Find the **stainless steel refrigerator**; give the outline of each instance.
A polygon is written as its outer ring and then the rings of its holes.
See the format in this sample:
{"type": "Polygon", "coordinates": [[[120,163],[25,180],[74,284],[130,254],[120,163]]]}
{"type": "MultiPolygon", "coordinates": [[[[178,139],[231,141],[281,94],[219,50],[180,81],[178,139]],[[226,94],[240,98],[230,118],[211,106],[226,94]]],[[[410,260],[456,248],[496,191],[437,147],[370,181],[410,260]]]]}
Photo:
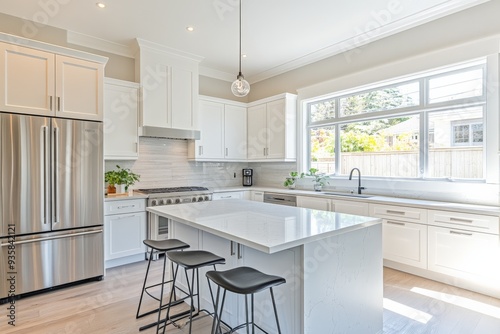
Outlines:
{"type": "Polygon", "coordinates": [[[5,302],[15,296],[87,279],[101,279],[104,273],[103,254],[103,164],[102,123],[56,118],[0,113],[0,277],[0,301],[5,302]]]}

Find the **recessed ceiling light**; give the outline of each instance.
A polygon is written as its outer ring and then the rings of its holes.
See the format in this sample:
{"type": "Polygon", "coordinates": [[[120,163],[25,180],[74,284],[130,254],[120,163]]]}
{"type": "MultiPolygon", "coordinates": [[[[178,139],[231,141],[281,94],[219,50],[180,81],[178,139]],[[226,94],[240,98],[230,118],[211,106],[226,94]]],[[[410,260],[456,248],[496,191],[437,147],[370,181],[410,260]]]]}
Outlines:
{"type": "Polygon", "coordinates": [[[100,8],[105,8],[106,6],[104,3],[100,2],[96,3],[96,5],[100,8]]]}
{"type": "Polygon", "coordinates": [[[194,27],[190,26],[186,27],[186,30],[190,32],[193,32],[194,31],[194,27]]]}
{"type": "Polygon", "coordinates": [[[242,58],[246,58],[248,56],[246,54],[242,54],[242,58]]]}

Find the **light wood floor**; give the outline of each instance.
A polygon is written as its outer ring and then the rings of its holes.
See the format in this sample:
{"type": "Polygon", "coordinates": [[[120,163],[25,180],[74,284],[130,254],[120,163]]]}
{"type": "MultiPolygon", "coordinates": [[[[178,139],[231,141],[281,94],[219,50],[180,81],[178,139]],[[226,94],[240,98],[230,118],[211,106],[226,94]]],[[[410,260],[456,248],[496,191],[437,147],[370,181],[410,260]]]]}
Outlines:
{"type": "MultiPolygon", "coordinates": [[[[0,333],[52,334],[73,333],[77,334],[98,333],[139,333],[139,327],[152,321],[154,316],[149,316],[136,321],[135,317],[136,309],[146,265],[145,261],[140,263],[114,268],[107,271],[107,275],[103,281],[89,283],[41,294],[16,301],[16,328],[7,325],[6,304],[0,306],[0,333]]],[[[500,300],[385,268],[384,273],[384,333],[438,333],[491,334],[500,333],[500,300]]],[[[210,333],[211,318],[204,317],[194,323],[195,334],[210,333]]],[[[155,261],[152,266],[156,277],[160,275],[161,261],[155,261]]],[[[167,334],[175,334],[188,333],[185,327],[181,332],[170,325],[167,334]]],[[[154,328],[141,332],[147,334],[155,333],[154,328]]]]}

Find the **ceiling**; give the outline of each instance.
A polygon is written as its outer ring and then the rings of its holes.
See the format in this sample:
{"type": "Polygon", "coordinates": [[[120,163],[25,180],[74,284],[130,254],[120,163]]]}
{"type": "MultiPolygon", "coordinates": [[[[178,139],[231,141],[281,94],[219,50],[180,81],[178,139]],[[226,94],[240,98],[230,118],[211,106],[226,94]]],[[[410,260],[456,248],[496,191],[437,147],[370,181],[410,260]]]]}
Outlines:
{"type": "MultiPolygon", "coordinates": [[[[312,0],[305,1],[292,0],[242,0],[242,52],[248,56],[242,60],[242,71],[248,81],[254,83],[293,69],[360,46],[364,44],[487,1],[483,0],[312,0]]],[[[0,0],[0,12],[10,15],[60,28],[68,31],[68,43],[82,45],[131,57],[135,38],[139,38],[203,57],[200,69],[201,74],[229,81],[234,80],[238,72],[238,0],[101,0],[107,6],[102,10],[95,5],[98,0],[53,0],[49,1],[31,0],[16,1],[0,0]],[[186,30],[187,25],[196,29],[192,33],[186,30]]]]}

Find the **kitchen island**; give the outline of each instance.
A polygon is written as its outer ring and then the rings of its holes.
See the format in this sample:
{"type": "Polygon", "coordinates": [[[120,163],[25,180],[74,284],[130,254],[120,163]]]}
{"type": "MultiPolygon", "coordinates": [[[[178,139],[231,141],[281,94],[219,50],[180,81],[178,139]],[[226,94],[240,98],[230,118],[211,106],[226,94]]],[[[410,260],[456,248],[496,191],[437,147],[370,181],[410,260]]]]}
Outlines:
{"type": "MultiPolygon", "coordinates": [[[[169,206],[159,206],[146,208],[153,214],[154,219],[169,219],[169,237],[180,239],[190,244],[192,249],[204,249],[226,258],[226,266],[219,266],[217,270],[225,270],[239,266],[250,266],[269,274],[285,277],[287,282],[275,289],[282,333],[376,333],[382,331],[383,296],[381,220],[373,218],[241,200],[222,200],[169,206]]],[[[255,296],[255,310],[256,322],[262,324],[265,330],[275,332],[275,325],[269,293],[260,293],[255,296]]],[[[223,319],[232,326],[244,321],[243,297],[228,294],[223,319]]],[[[211,310],[212,306],[206,280],[200,276],[202,307],[211,310]]]]}

